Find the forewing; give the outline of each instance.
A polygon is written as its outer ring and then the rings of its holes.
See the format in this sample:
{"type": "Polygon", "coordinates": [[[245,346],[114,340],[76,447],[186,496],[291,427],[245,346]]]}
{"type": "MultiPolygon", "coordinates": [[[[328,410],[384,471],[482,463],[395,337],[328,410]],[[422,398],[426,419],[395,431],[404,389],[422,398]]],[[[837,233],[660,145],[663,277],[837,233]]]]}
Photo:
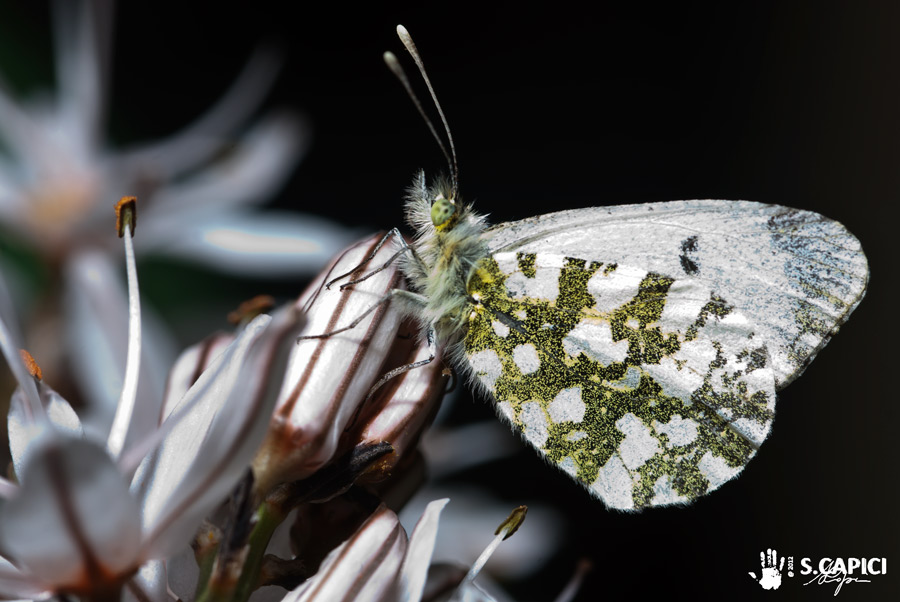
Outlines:
{"type": "Polygon", "coordinates": [[[481,261],[468,289],[475,300],[463,346],[467,362],[478,382],[498,401],[498,409],[549,462],[556,464],[609,506],[625,510],[692,501],[738,474],[769,432],[775,405],[775,376],[764,341],[758,336],[758,326],[721,296],[690,279],[678,280],[645,270],[548,254],[502,253],[481,261]]]}
{"type": "Polygon", "coordinates": [[[766,343],[779,390],[799,375],[863,298],[868,278],[868,265],[858,240],[839,223],[812,212],[743,201],[700,200],[616,206],[558,212],[494,227],[485,233],[491,253],[511,251],[560,254],[605,262],[631,265],[677,279],[691,279],[698,289],[713,291],[729,301],[756,326],[756,336],[766,343]]]}

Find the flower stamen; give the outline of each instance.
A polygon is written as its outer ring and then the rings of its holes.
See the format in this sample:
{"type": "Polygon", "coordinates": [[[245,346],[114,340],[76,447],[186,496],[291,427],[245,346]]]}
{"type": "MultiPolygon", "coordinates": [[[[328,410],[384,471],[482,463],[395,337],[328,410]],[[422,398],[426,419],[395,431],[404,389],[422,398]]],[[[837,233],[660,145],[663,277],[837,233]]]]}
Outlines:
{"type": "Polygon", "coordinates": [[[527,510],[527,506],[522,505],[513,510],[509,516],[500,524],[495,532],[495,536],[478,558],[474,563],[466,576],[460,583],[452,600],[459,600],[462,592],[471,585],[500,543],[515,533],[524,520],[527,510]]]}
{"type": "Polygon", "coordinates": [[[130,236],[133,237],[136,225],[136,204],[137,198],[133,196],[124,196],[115,204],[116,222],[116,229],[117,233],[120,238],[124,237],[125,233],[125,227],[128,226],[130,236]]]}
{"type": "Polygon", "coordinates": [[[275,305],[275,301],[273,297],[269,295],[258,295],[243,302],[234,310],[228,313],[227,319],[230,324],[239,325],[248,323],[258,315],[269,312],[275,305]]]}
{"type": "Polygon", "coordinates": [[[42,380],[42,370],[32,355],[25,349],[20,349],[19,352],[27,371],[38,381],[42,380]]]}
{"type": "Polygon", "coordinates": [[[140,299],[133,242],[134,228],[136,221],[136,197],[122,197],[115,207],[117,231],[124,242],[128,285],[129,309],[129,324],[128,345],[122,391],[107,442],[107,448],[112,458],[118,458],[123,448],[136,401],[138,379],[140,368],[141,338],[141,318],[140,299]]]}

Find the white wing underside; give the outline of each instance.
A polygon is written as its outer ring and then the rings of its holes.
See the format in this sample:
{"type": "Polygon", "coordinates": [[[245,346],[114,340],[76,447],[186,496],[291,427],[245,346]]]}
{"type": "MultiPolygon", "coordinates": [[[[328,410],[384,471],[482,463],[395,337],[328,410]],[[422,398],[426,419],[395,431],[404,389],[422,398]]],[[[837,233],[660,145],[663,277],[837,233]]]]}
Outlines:
{"type": "Polygon", "coordinates": [[[734,305],[756,325],[769,350],[777,386],[780,390],[800,374],[863,298],[868,280],[868,266],[859,241],[839,223],[813,212],[743,201],[695,200],[603,207],[558,212],[493,227],[484,234],[491,253],[508,252],[549,253],[605,262],[627,264],[681,280],[690,279],[734,305]]]}

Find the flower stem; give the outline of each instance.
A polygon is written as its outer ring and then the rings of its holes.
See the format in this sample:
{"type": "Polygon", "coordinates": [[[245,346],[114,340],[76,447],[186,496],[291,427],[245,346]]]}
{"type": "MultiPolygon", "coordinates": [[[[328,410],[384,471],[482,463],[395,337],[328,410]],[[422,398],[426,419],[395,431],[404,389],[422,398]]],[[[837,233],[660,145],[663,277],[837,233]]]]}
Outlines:
{"type": "Polygon", "coordinates": [[[201,577],[198,583],[203,584],[195,596],[195,602],[246,602],[260,584],[261,570],[266,549],[276,528],[283,522],[290,510],[286,511],[284,501],[281,496],[274,495],[262,503],[256,510],[254,523],[245,547],[241,552],[242,564],[239,568],[240,577],[228,584],[219,582],[214,568],[217,561],[222,562],[224,556],[220,553],[203,559],[201,566],[201,577]]]}
{"type": "Polygon", "coordinates": [[[283,522],[287,515],[281,504],[267,499],[258,507],[255,517],[255,524],[248,539],[247,552],[242,572],[232,598],[230,602],[245,602],[259,585],[265,551],[277,527],[283,522]]]}

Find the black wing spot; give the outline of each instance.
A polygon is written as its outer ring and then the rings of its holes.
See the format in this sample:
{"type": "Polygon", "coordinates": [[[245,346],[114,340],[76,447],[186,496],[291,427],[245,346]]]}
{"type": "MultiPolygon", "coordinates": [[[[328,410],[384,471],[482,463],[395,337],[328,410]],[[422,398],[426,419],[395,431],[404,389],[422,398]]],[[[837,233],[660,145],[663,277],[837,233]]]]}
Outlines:
{"type": "Polygon", "coordinates": [[[681,254],[679,258],[683,271],[689,275],[694,275],[698,274],[700,270],[698,264],[689,256],[698,251],[698,247],[697,243],[698,237],[695,235],[684,240],[681,244],[681,254]]]}

